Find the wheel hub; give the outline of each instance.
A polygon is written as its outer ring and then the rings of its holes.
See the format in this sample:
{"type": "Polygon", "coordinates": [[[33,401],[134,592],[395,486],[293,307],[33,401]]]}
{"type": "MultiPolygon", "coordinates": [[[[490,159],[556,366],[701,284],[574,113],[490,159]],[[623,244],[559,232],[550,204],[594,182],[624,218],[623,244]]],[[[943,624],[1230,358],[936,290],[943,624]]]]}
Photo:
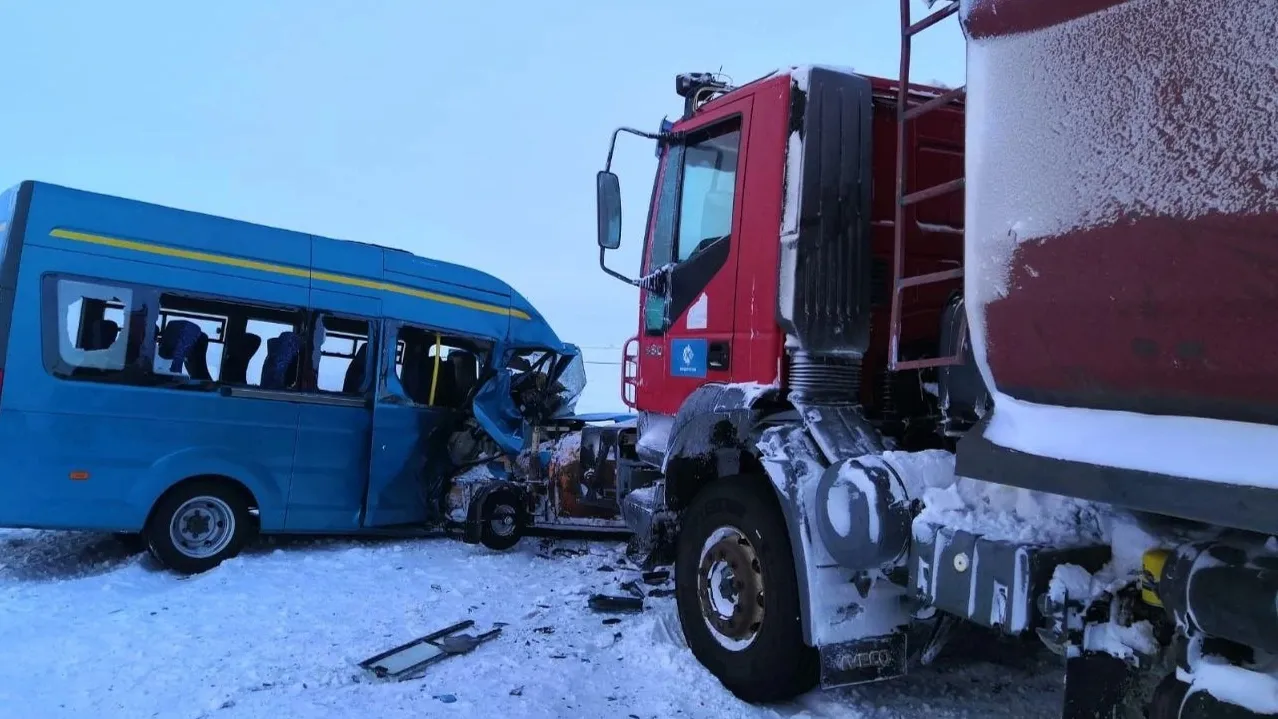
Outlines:
{"type": "Polygon", "coordinates": [[[732,527],[723,527],[712,533],[703,546],[699,567],[698,594],[703,618],[717,640],[727,648],[742,649],[751,644],[761,628],[764,615],[764,585],[760,564],[755,549],[743,533],[732,527]]]}
{"type": "Polygon", "coordinates": [[[182,532],[184,538],[195,540],[202,540],[211,530],[214,523],[210,515],[206,512],[198,508],[194,508],[185,515],[182,532]]]}
{"type": "Polygon", "coordinates": [[[235,516],[229,505],[219,498],[206,496],[193,498],[182,504],[174,514],[170,526],[170,538],[177,551],[191,558],[206,558],[223,551],[231,541],[235,531],[235,516]]]}
{"type": "Polygon", "coordinates": [[[495,507],[491,516],[489,524],[493,532],[501,536],[508,536],[514,531],[515,527],[516,513],[514,508],[505,504],[495,507]]]}

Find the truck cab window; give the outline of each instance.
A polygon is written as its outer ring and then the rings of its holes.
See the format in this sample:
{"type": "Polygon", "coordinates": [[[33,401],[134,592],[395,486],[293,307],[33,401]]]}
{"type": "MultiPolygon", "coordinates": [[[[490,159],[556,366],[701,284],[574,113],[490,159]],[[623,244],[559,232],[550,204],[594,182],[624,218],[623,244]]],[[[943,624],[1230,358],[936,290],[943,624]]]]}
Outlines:
{"type": "MultiPolygon", "coordinates": [[[[647,273],[652,274],[669,265],[674,265],[673,271],[711,245],[731,236],[735,199],[738,160],[741,136],[741,117],[734,117],[691,133],[685,143],[669,147],[663,156],[658,178],[648,248],[647,273]]],[[[669,321],[669,295],[667,286],[664,292],[648,291],[644,305],[644,327],[647,334],[662,334],[669,321]]]]}
{"type": "Polygon", "coordinates": [[[677,260],[682,263],[709,245],[730,235],[732,226],[740,133],[739,120],[731,125],[732,129],[689,146],[684,156],[684,170],[680,195],[677,260]]]}
{"type": "MultiPolygon", "coordinates": [[[[655,194],[651,227],[647,250],[647,273],[656,273],[674,260],[675,223],[677,214],[679,177],[684,151],[683,145],[671,145],[662,157],[654,190],[655,194]]],[[[662,292],[648,291],[645,296],[643,308],[645,332],[658,335],[664,331],[668,299],[662,292]]]]}

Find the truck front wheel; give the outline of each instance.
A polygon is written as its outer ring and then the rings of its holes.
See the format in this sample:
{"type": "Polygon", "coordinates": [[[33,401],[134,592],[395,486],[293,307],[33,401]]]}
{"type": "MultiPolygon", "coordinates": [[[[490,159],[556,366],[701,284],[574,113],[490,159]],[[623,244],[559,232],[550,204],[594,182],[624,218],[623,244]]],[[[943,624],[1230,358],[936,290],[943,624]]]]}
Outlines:
{"type": "Polygon", "coordinates": [[[675,568],[677,605],[683,632],[694,655],[734,694],[748,702],[770,702],[788,699],[811,690],[817,683],[819,668],[818,653],[804,642],[794,561],[786,526],[765,479],[745,476],[719,479],[701,491],[682,515],[675,568]]]}

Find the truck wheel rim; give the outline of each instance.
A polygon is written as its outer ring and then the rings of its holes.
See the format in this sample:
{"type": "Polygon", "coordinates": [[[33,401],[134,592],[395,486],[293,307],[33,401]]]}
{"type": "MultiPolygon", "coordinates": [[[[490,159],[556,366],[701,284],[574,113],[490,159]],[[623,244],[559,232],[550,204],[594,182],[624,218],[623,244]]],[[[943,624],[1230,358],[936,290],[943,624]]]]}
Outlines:
{"type": "Polygon", "coordinates": [[[226,502],[216,497],[202,496],[187,500],[174,513],[170,525],[170,539],[177,550],[185,556],[196,559],[205,559],[220,553],[230,544],[236,528],[235,514],[226,502]]]}
{"type": "Polygon", "coordinates": [[[760,563],[755,549],[745,534],[736,528],[724,526],[712,532],[703,545],[700,555],[698,578],[698,596],[704,621],[711,634],[720,645],[732,651],[741,651],[750,646],[758,635],[764,618],[764,586],[760,563]]]}

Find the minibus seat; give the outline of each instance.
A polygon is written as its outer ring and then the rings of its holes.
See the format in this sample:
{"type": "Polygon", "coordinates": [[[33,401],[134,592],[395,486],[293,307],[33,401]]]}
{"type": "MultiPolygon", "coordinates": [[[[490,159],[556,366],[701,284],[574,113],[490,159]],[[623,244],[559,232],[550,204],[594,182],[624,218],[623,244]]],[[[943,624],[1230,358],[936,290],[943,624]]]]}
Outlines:
{"type": "Polygon", "coordinates": [[[109,349],[115,343],[120,331],[120,325],[112,320],[102,319],[86,328],[86,346],[82,348],[88,351],[109,349]]]}
{"type": "Polygon", "coordinates": [[[364,342],[357,350],[345,374],[342,390],[344,394],[359,394],[363,388],[364,381],[366,377],[367,353],[368,343],[364,342]]]}
{"type": "Polygon", "coordinates": [[[204,334],[195,323],[185,320],[174,320],[167,323],[162,334],[157,353],[163,359],[170,360],[169,371],[176,374],[181,373],[185,361],[199,338],[204,334]]]}
{"type": "Polygon", "coordinates": [[[210,342],[207,334],[201,331],[199,335],[185,359],[185,366],[191,379],[203,381],[211,381],[212,377],[208,365],[208,351],[210,342]]]}
{"type": "MultiPolygon", "coordinates": [[[[435,394],[435,405],[443,407],[458,408],[464,395],[459,392],[458,381],[458,370],[454,358],[462,351],[454,350],[447,357],[441,360],[435,394]]],[[[431,359],[432,365],[430,373],[434,374],[433,355],[431,359]]]]}
{"type": "Polygon", "coordinates": [[[251,333],[245,333],[228,337],[225,342],[225,348],[220,375],[220,382],[239,385],[247,385],[247,372],[249,364],[260,348],[263,340],[259,335],[251,333]]]}
{"type": "Polygon", "coordinates": [[[402,363],[400,381],[405,394],[410,399],[419,404],[426,404],[428,398],[429,378],[423,376],[424,367],[423,362],[425,355],[417,344],[410,342],[405,347],[402,363]],[[422,390],[425,384],[426,391],[422,390]]]}
{"type": "Polygon", "coordinates": [[[454,407],[464,401],[477,383],[478,371],[478,359],[473,353],[461,350],[456,350],[447,357],[453,371],[455,390],[457,394],[454,407]]]}
{"type": "Polygon", "coordinates": [[[264,389],[273,389],[277,390],[292,387],[296,382],[302,345],[301,337],[295,332],[289,331],[281,334],[277,337],[267,341],[267,354],[263,365],[260,387],[264,389]]]}

